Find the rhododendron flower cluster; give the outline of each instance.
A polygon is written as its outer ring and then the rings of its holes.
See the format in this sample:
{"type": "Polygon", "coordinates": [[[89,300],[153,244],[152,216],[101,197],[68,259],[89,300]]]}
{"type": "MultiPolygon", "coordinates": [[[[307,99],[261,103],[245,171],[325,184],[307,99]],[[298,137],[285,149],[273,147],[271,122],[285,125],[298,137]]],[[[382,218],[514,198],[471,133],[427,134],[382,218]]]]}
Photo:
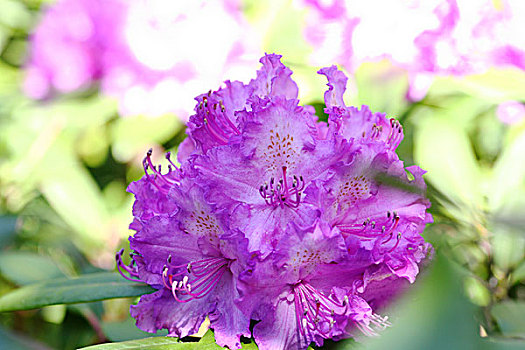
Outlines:
{"type": "Polygon", "coordinates": [[[32,98],[46,98],[55,92],[67,93],[90,86],[95,82],[99,82],[104,93],[117,98],[120,113],[124,115],[176,113],[184,119],[191,115],[193,97],[208,86],[220,84],[227,76],[241,79],[248,78],[253,68],[252,63],[258,54],[257,39],[243,17],[240,2],[235,0],[208,1],[136,0],[61,0],[47,10],[31,38],[30,53],[24,90],[32,98]],[[214,40],[206,40],[211,31],[214,35],[214,40]],[[215,60],[208,60],[210,54],[215,60]]]}
{"type": "Polygon", "coordinates": [[[402,127],[395,119],[373,112],[366,106],[359,108],[346,106],[343,100],[347,77],[334,66],[318,71],[329,80],[325,98],[328,123],[319,121],[312,107],[299,105],[297,86],[291,77],[292,72],[280,62],[280,56],[272,54],[261,58],[262,67],[248,84],[229,80],[219,89],[198,96],[195,111],[188,124],[188,138],[179,146],[178,167],[167,153],[167,168],[152,164],[150,151],[144,161],[145,176],[127,189],[135,195],[131,228],[137,232],[130,239],[132,262],[126,266],[122,260],[122,251],[117,254],[117,265],[126,278],[143,281],[158,290],[144,297],[130,310],[139,328],[152,333],[165,327],[171,336],[183,337],[196,332],[207,316],[218,344],[233,349],[241,348],[240,336],[253,337],[260,349],[306,349],[312,342],[321,346],[325,338],[337,340],[362,334],[375,335],[390,323],[380,310],[417,278],[420,266],[432,249],[420,235],[426,224],[433,220],[427,209],[431,204],[424,196],[423,170],[416,166],[405,167],[394,151],[404,137],[402,127]]]}
{"type": "Polygon", "coordinates": [[[415,0],[411,1],[399,0],[386,1],[374,0],[298,0],[297,4],[307,9],[305,36],[307,40],[315,49],[312,55],[313,63],[322,65],[327,62],[339,62],[351,71],[363,62],[376,59],[387,58],[408,71],[411,84],[409,94],[410,98],[419,99],[424,97],[435,75],[460,75],[482,73],[492,66],[510,66],[525,70],[525,41],[523,37],[515,34],[525,31],[525,3],[520,0],[503,0],[499,1],[485,0],[474,1],[468,0],[415,0]]]}

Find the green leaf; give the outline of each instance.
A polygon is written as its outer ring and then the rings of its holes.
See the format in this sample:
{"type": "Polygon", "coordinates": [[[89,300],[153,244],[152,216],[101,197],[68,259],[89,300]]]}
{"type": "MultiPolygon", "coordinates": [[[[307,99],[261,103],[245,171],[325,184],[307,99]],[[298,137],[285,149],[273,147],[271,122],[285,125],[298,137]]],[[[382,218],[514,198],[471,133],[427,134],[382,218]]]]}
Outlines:
{"type": "Polygon", "coordinates": [[[85,247],[89,251],[88,243],[102,245],[107,238],[107,229],[105,225],[108,219],[109,215],[102,199],[99,188],[89,172],[75,159],[75,155],[71,153],[70,146],[67,140],[59,139],[47,156],[48,162],[42,166],[39,173],[41,191],[47,200],[62,218],[67,223],[84,239],[85,247]]]}
{"type": "Polygon", "coordinates": [[[490,337],[488,338],[484,338],[482,342],[482,346],[479,350],[521,350],[525,349],[525,341],[517,339],[499,338],[490,337]]]}
{"type": "Polygon", "coordinates": [[[29,350],[45,350],[50,349],[41,343],[35,341],[31,339],[25,337],[21,335],[16,334],[0,326],[0,349],[6,349],[29,350]]]}
{"type": "MultiPolygon", "coordinates": [[[[420,115],[417,122],[417,130],[414,147],[416,163],[429,172],[425,175],[436,188],[456,203],[470,204],[471,209],[478,206],[481,202],[480,183],[481,177],[480,170],[470,144],[466,131],[447,118],[441,118],[429,115],[420,115]]],[[[439,113],[437,110],[430,113],[439,113]]]]}
{"type": "Polygon", "coordinates": [[[491,239],[493,254],[493,258],[496,266],[505,271],[517,267],[524,257],[525,255],[525,236],[507,232],[502,228],[493,231],[493,236],[491,239]]]}
{"type": "Polygon", "coordinates": [[[525,281],[525,261],[524,261],[513,271],[511,277],[512,275],[511,281],[513,284],[518,282],[521,281],[525,281]]]}
{"type": "Polygon", "coordinates": [[[154,337],[117,343],[102,344],[83,348],[80,350],[119,350],[123,349],[130,350],[172,350],[170,349],[179,350],[188,350],[192,349],[207,350],[212,350],[223,349],[215,343],[213,332],[209,331],[197,342],[180,342],[177,338],[163,337],[154,337]]]}
{"type": "MultiPolygon", "coordinates": [[[[161,350],[217,350],[226,349],[216,345],[213,333],[210,329],[198,342],[180,342],[177,338],[163,337],[153,337],[116,343],[110,343],[91,346],[80,349],[81,350],[161,350]]],[[[255,343],[252,342],[248,344],[242,344],[242,350],[254,350],[258,349],[255,343]]]]}
{"type": "MultiPolygon", "coordinates": [[[[121,342],[131,340],[151,337],[153,334],[141,330],[135,325],[135,321],[132,317],[127,317],[124,321],[116,322],[102,322],[101,325],[105,335],[110,340],[116,342],[121,342]]],[[[157,336],[161,335],[165,335],[168,333],[164,330],[163,330],[156,333],[157,336]]]]}
{"type": "Polygon", "coordinates": [[[115,298],[138,296],[145,294],[151,293],[155,290],[142,283],[131,282],[124,279],[117,273],[104,272],[84,275],[76,278],[63,278],[46,281],[22,287],[0,297],[0,312],[34,309],[50,305],[80,303],[115,298]]]}
{"type": "MultiPolygon", "coordinates": [[[[366,350],[383,349],[394,350],[398,349],[409,350],[423,349],[428,350],[454,349],[478,349],[481,341],[479,334],[479,326],[474,320],[475,307],[461,294],[461,278],[459,273],[444,255],[436,254],[432,267],[423,274],[407,294],[399,301],[393,305],[394,310],[383,310],[384,315],[391,315],[392,326],[381,332],[381,336],[361,339],[366,350]]],[[[355,343],[350,343],[347,347],[347,341],[343,341],[339,349],[355,349],[355,343]]]]}
{"type": "Polygon", "coordinates": [[[492,182],[489,188],[489,202],[492,212],[501,211],[509,211],[512,207],[513,201],[508,201],[514,196],[523,188],[523,182],[525,178],[525,162],[518,160],[523,158],[523,150],[525,147],[525,130],[524,130],[506,146],[495,164],[492,182]]]}
{"type": "Polygon", "coordinates": [[[51,258],[33,253],[29,252],[13,251],[0,254],[0,272],[5,278],[18,285],[26,285],[57,277],[64,277],[64,273],[60,270],[56,264],[51,258]]]}
{"type": "Polygon", "coordinates": [[[525,302],[506,301],[501,303],[494,305],[491,310],[493,316],[497,321],[503,335],[510,337],[525,338],[525,302]]]}
{"type": "Polygon", "coordinates": [[[14,216],[0,216],[0,247],[7,245],[10,242],[14,235],[16,228],[17,218],[14,216]]]}
{"type": "Polygon", "coordinates": [[[184,349],[197,349],[198,343],[180,343],[177,339],[173,338],[165,337],[151,337],[147,338],[116,343],[110,343],[86,347],[80,350],[118,350],[122,349],[131,350],[140,349],[144,350],[149,349],[153,350],[184,349]]]}

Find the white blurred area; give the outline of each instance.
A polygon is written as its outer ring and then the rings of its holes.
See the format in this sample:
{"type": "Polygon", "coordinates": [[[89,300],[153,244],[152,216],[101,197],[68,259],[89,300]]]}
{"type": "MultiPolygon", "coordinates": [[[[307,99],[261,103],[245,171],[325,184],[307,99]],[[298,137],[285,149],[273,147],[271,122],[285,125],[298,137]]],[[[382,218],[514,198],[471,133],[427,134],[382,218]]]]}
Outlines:
{"type": "Polygon", "coordinates": [[[225,79],[236,80],[249,80],[252,76],[261,53],[260,40],[241,15],[239,4],[217,1],[134,0],[130,2],[122,30],[125,41],[133,60],[117,60],[111,65],[103,82],[104,90],[118,98],[120,112],[124,115],[135,114],[158,115],[170,112],[174,112],[184,120],[190,115],[195,103],[194,98],[210,89],[217,89],[225,79]]]}
{"type": "Polygon", "coordinates": [[[313,49],[309,59],[312,64],[323,66],[336,62],[353,72],[364,62],[387,59],[409,72],[413,92],[420,98],[425,95],[434,75],[453,75],[458,76],[482,73],[493,67],[512,67],[525,70],[525,1],[520,0],[327,0],[295,0],[293,5],[305,11],[305,37],[313,49]]]}
{"type": "Polygon", "coordinates": [[[24,88],[27,95],[36,99],[45,99],[57,95],[84,90],[99,82],[104,94],[117,98],[120,116],[142,115],[153,116],[174,113],[184,121],[192,114],[196,96],[219,87],[224,80],[247,80],[253,77],[262,53],[262,33],[257,33],[248,22],[243,12],[243,3],[239,0],[60,0],[44,9],[41,19],[31,36],[24,88]]]}

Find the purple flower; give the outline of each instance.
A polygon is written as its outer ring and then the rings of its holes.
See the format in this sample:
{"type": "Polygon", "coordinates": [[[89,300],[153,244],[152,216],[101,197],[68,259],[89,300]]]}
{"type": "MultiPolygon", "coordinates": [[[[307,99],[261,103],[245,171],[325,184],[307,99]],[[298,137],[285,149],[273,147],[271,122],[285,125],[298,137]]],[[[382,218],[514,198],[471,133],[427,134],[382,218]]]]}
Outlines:
{"type": "Polygon", "coordinates": [[[240,348],[240,336],[253,337],[260,349],[305,349],[312,343],[322,345],[325,339],[341,339],[361,334],[376,335],[390,323],[378,313],[414,281],[431,248],[420,235],[432,218],[427,212],[430,203],[424,197],[423,171],[416,166],[405,168],[394,151],[403,139],[402,126],[397,122],[367,108],[347,107],[343,101],[347,78],[333,66],[318,72],[328,77],[328,89],[325,95],[329,124],[318,123],[312,108],[300,105],[290,69],[281,64],[279,55],[266,55],[261,60],[263,67],[249,84],[228,81],[221,89],[198,96],[195,111],[188,124],[188,137],[181,146],[180,169],[166,155],[169,163],[167,172],[152,164],[150,152],[144,161],[145,177],[129,186],[129,191],[135,194],[133,229],[137,232],[130,240],[133,260],[129,266],[122,264],[121,251],[117,256],[119,270],[128,278],[141,280],[155,287],[158,292],[143,297],[131,312],[141,329],[152,332],[167,327],[171,335],[184,336],[195,332],[205,317],[209,317],[218,345],[240,348]],[[250,320],[258,321],[250,333],[250,320]]]}
{"type": "Polygon", "coordinates": [[[135,222],[130,226],[138,232],[130,240],[130,246],[136,253],[131,266],[122,265],[121,252],[117,255],[119,271],[129,273],[131,279],[139,279],[160,290],[155,293],[143,297],[138,305],[131,308],[131,315],[137,319],[137,326],[146,331],[154,332],[158,329],[165,328],[169,330],[169,335],[183,337],[196,332],[206,316],[210,318],[211,324],[215,331],[216,339],[220,345],[235,348],[240,348],[239,336],[250,336],[249,327],[249,315],[245,315],[233,304],[238,295],[236,287],[238,275],[250,265],[246,240],[239,231],[229,226],[229,221],[223,210],[215,209],[207,203],[202,190],[191,178],[178,178],[172,173],[178,170],[173,169],[166,174],[149,175],[144,179],[131,185],[130,190],[136,194],[137,200],[134,207],[135,222]],[[159,201],[148,200],[147,195],[156,189],[159,201]],[[170,183],[169,189],[162,186],[170,183]],[[139,205],[142,211],[136,210],[139,205]],[[152,205],[144,210],[148,204],[152,205]]]}

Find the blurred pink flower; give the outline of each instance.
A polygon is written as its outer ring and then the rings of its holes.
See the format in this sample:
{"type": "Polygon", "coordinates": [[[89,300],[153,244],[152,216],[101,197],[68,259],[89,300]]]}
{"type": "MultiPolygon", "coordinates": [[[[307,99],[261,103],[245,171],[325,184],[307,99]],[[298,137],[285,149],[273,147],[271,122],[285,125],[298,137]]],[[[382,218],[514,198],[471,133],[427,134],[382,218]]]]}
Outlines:
{"type": "Polygon", "coordinates": [[[351,71],[355,70],[362,62],[386,58],[409,71],[410,83],[409,97],[416,100],[424,97],[435,75],[460,75],[481,73],[493,66],[514,66],[521,69],[525,69],[525,37],[517,34],[525,32],[525,2],[518,0],[501,0],[497,4],[490,0],[402,0],[381,1],[377,0],[299,0],[302,5],[308,8],[305,32],[305,37],[314,48],[314,52],[311,57],[313,64],[323,65],[335,60],[351,71]]]}
{"type": "Polygon", "coordinates": [[[121,12],[120,3],[116,1],[84,0],[60,1],[46,11],[31,37],[31,43],[29,51],[30,58],[26,68],[26,78],[23,89],[32,98],[45,98],[54,92],[67,93],[87,87],[96,79],[102,76],[103,70],[101,56],[104,46],[104,38],[107,32],[111,32],[111,21],[114,15],[121,12]]]}
{"type": "Polygon", "coordinates": [[[520,122],[525,119],[525,106],[521,103],[517,101],[507,101],[500,104],[497,108],[496,113],[499,120],[507,125],[511,125],[516,124],[520,122]]]}
{"type": "Polygon", "coordinates": [[[63,0],[48,10],[33,35],[24,89],[28,95],[34,98],[44,98],[55,92],[66,93],[87,87],[95,81],[100,81],[102,90],[106,94],[117,98],[121,115],[178,113],[184,120],[192,111],[192,97],[196,95],[206,86],[217,86],[227,77],[246,79],[252,70],[259,54],[258,40],[245,21],[238,1],[226,0],[210,2],[202,0],[182,1],[160,0],[63,0]]]}

